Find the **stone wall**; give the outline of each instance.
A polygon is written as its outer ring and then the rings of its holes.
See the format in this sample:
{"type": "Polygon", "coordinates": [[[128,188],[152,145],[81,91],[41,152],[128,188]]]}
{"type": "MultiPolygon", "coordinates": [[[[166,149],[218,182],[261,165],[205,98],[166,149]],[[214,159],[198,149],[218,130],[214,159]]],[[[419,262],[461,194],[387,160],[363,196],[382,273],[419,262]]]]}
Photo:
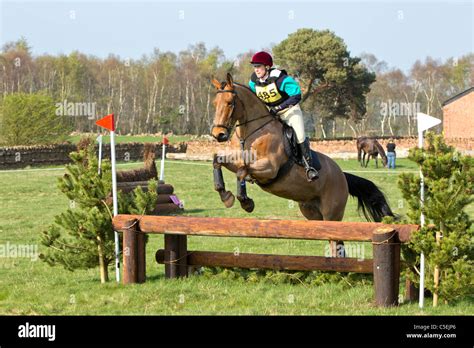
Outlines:
{"type": "MultiPolygon", "coordinates": [[[[356,140],[351,138],[339,140],[315,140],[311,141],[311,148],[335,158],[357,158],[356,140]]],[[[213,154],[219,151],[224,151],[229,145],[229,143],[219,143],[212,141],[199,140],[188,142],[186,154],[170,154],[170,158],[197,160],[211,160],[213,154]]],[[[397,157],[402,158],[408,156],[408,150],[413,147],[417,146],[419,140],[415,137],[408,137],[404,138],[396,137],[394,139],[396,146],[397,157]]],[[[445,141],[455,147],[462,153],[474,155],[474,138],[464,139],[452,138],[445,141]]],[[[389,137],[384,138],[377,138],[385,150],[389,137]]]]}
{"type": "MultiPolygon", "coordinates": [[[[9,169],[24,168],[29,166],[52,165],[62,165],[70,162],[69,153],[76,150],[76,145],[68,143],[64,144],[37,146],[28,146],[0,147],[0,169],[9,169]]],[[[143,151],[144,143],[120,143],[116,144],[116,157],[117,161],[141,161],[143,158],[143,151]]],[[[186,143],[182,143],[167,145],[167,152],[171,153],[182,152],[186,152],[186,143]]],[[[104,144],[102,150],[103,158],[110,158],[110,144],[104,144]]],[[[157,142],[155,151],[157,159],[161,158],[162,150],[162,144],[157,142]]],[[[98,152],[98,144],[96,148],[98,152]]]]}
{"type": "MultiPolygon", "coordinates": [[[[31,166],[52,165],[62,165],[70,162],[69,153],[76,150],[76,145],[68,144],[33,146],[0,147],[0,170],[22,168],[31,166]]],[[[214,153],[225,150],[229,143],[218,143],[212,140],[198,140],[185,143],[172,144],[167,147],[167,157],[173,159],[200,160],[211,160],[214,153]]],[[[335,158],[357,158],[356,144],[354,139],[347,138],[338,140],[317,140],[311,141],[311,148],[335,158]]],[[[117,143],[116,148],[116,155],[117,161],[141,161],[143,157],[143,143],[117,143]]],[[[464,154],[474,155],[474,138],[463,139],[455,138],[446,139],[447,143],[455,147],[464,154]]],[[[400,158],[406,157],[410,148],[417,146],[417,137],[395,139],[397,155],[400,158]]],[[[103,158],[110,158],[110,144],[103,144],[103,158]]],[[[161,158],[162,144],[156,142],[156,159],[161,158]]],[[[378,138],[379,142],[385,147],[388,140],[378,138]]]]}

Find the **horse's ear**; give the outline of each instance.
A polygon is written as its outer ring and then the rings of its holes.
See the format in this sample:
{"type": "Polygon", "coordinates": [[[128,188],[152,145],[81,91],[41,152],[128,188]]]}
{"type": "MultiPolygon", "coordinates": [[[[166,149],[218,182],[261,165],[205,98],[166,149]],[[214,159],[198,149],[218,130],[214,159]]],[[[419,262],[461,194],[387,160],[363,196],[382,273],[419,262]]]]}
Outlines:
{"type": "Polygon", "coordinates": [[[220,89],[221,87],[221,83],[216,79],[214,77],[211,81],[211,82],[215,87],[216,89],[220,89]]]}
{"type": "Polygon", "coordinates": [[[231,87],[233,87],[233,79],[231,74],[229,73],[227,73],[227,84],[231,87]]]}

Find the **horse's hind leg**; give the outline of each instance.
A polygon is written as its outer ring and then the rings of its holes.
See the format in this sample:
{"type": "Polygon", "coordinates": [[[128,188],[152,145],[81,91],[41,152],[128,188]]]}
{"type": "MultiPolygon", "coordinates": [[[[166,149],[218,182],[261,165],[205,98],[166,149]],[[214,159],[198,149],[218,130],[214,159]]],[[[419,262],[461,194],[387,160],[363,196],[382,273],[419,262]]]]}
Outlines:
{"type": "MultiPolygon", "coordinates": [[[[323,215],[320,210],[319,205],[319,200],[313,200],[315,201],[304,202],[300,202],[299,205],[300,210],[304,217],[310,220],[325,220],[323,215]]],[[[331,257],[344,257],[344,246],[343,248],[344,243],[341,241],[330,241],[330,253],[331,257]],[[342,253],[340,252],[342,249],[342,253]]]]}
{"type": "MultiPolygon", "coordinates": [[[[342,221],[344,214],[345,208],[347,201],[347,192],[343,192],[342,184],[340,185],[336,185],[330,189],[329,188],[321,198],[321,203],[319,208],[324,220],[327,221],[342,221]]],[[[330,241],[331,257],[346,257],[345,247],[343,241],[330,241]]]]}
{"type": "Polygon", "coordinates": [[[297,203],[299,204],[299,208],[304,217],[309,220],[323,220],[323,216],[320,210],[319,209],[319,200],[312,200],[314,201],[301,202],[297,203]]]}
{"type": "Polygon", "coordinates": [[[235,199],[234,195],[230,191],[226,191],[222,171],[222,161],[219,161],[219,156],[214,154],[213,166],[214,186],[215,190],[219,193],[221,200],[228,209],[233,206],[235,199]]]}

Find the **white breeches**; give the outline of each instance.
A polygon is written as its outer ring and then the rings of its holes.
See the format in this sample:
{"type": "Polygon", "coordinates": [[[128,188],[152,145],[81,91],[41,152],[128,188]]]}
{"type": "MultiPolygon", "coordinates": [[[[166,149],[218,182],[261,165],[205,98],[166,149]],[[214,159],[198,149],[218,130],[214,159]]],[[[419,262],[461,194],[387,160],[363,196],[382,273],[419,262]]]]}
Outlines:
{"type": "Polygon", "coordinates": [[[304,120],[302,111],[299,105],[299,103],[283,111],[278,113],[278,115],[283,121],[294,129],[296,136],[298,144],[303,143],[305,139],[304,120]]]}

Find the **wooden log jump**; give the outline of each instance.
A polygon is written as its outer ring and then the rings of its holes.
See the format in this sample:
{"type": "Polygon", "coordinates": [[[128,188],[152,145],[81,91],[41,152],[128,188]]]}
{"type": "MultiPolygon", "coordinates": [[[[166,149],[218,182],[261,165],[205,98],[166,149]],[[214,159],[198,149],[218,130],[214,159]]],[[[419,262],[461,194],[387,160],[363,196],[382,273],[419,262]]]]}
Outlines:
{"type": "MultiPolygon", "coordinates": [[[[268,269],[284,271],[292,270],[299,271],[308,271],[315,270],[362,273],[372,273],[373,265],[372,260],[359,260],[355,258],[335,258],[316,256],[278,255],[261,254],[220,252],[198,251],[188,251],[185,265],[190,266],[225,267],[234,267],[254,269],[268,269]]],[[[160,264],[167,264],[165,259],[167,254],[165,249],[159,249],[155,254],[156,261],[160,264]]]]}
{"type": "MultiPolygon", "coordinates": [[[[141,187],[143,191],[147,191],[148,189],[148,181],[137,181],[135,182],[118,182],[117,185],[117,189],[125,193],[127,193],[133,191],[136,187],[141,187]]],[[[168,195],[173,194],[174,190],[173,186],[169,184],[159,183],[157,187],[157,193],[160,194],[166,194],[168,195]]]]}
{"type": "Polygon", "coordinates": [[[288,220],[265,220],[234,218],[202,218],[178,216],[157,216],[119,215],[113,218],[114,229],[123,232],[123,255],[124,269],[123,284],[145,282],[144,242],[142,237],[147,233],[165,234],[165,248],[156,252],[156,261],[165,264],[165,277],[170,278],[184,277],[188,275],[188,266],[211,266],[272,269],[277,270],[299,270],[303,271],[318,270],[345,272],[374,273],[375,305],[380,306],[392,306],[398,304],[400,268],[400,243],[408,241],[412,232],[418,229],[419,225],[392,225],[379,223],[288,220]],[[187,235],[225,237],[241,237],[316,240],[333,240],[373,242],[373,261],[354,258],[336,258],[316,256],[276,255],[240,253],[236,255],[233,253],[187,250],[187,235]]]}

